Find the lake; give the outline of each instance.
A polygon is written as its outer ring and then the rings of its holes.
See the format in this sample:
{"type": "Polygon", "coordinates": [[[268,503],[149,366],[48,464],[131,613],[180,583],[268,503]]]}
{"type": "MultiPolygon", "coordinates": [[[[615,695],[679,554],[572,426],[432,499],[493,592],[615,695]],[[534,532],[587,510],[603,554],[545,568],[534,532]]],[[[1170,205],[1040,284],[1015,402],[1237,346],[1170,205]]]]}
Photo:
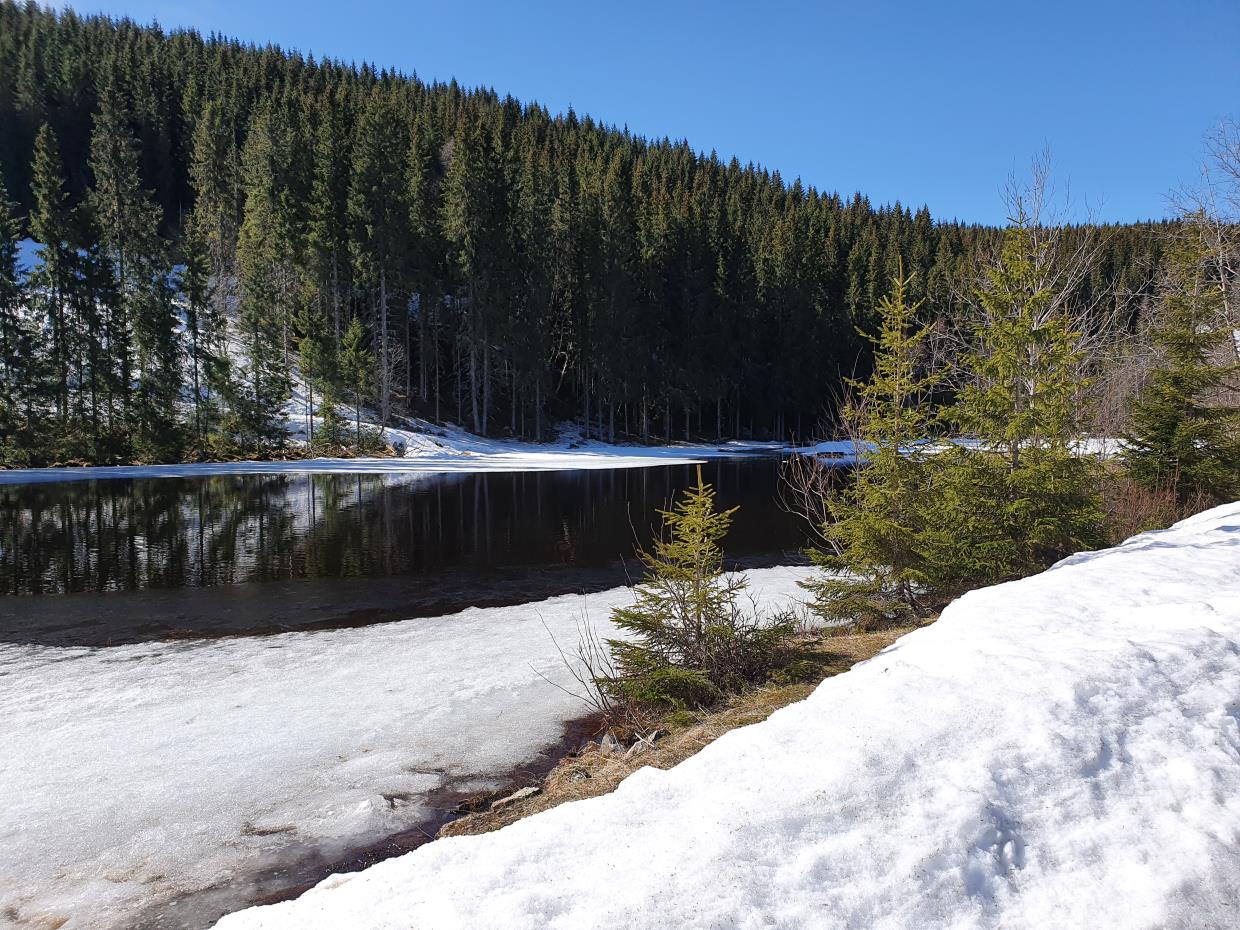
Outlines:
{"type": "MultiPolygon", "coordinates": [[[[497,789],[547,767],[578,734],[571,723],[586,713],[556,645],[571,650],[584,618],[606,637],[611,609],[627,603],[626,579],[641,573],[633,548],[651,541],[661,509],[695,479],[694,465],[609,470],[431,474],[280,474],[80,481],[0,486],[0,734],[19,751],[0,755],[0,841],[11,854],[0,868],[0,926],[77,925],[110,930],[201,930],[232,909],[293,895],[334,871],[354,869],[420,845],[462,793],[497,789]]],[[[795,607],[807,569],[777,566],[801,561],[805,527],[777,505],[778,458],[715,459],[701,466],[722,507],[740,506],[726,544],[730,564],[750,568],[751,594],[764,610],[795,607]]]]}
{"type": "MultiPolygon", "coordinates": [[[[0,486],[0,641],[52,645],[112,645],[162,639],[212,637],[353,626],[395,619],[448,614],[472,606],[504,606],[576,591],[595,591],[621,584],[641,567],[632,559],[636,544],[648,544],[658,524],[657,512],[694,480],[696,466],[676,465],[608,470],[455,474],[283,474],[101,480],[0,486]]],[[[780,462],[771,456],[711,460],[702,466],[705,478],[717,488],[719,505],[741,507],[725,544],[730,561],[749,567],[796,561],[807,539],[802,523],[775,504],[780,462]]]]}

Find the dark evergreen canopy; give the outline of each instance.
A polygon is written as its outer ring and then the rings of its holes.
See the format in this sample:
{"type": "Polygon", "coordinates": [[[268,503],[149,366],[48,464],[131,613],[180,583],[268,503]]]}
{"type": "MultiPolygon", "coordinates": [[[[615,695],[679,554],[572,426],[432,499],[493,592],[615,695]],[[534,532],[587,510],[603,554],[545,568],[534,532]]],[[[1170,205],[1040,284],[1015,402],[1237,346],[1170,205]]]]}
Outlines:
{"type": "MultiPolygon", "coordinates": [[[[455,419],[482,432],[541,435],[550,419],[577,417],[598,435],[806,436],[829,410],[843,378],[868,372],[870,348],[857,329],[871,330],[879,300],[899,267],[911,274],[910,299],[924,299],[929,314],[947,314],[977,251],[996,248],[999,230],[931,219],[930,212],[822,192],[762,168],[695,152],[687,142],[645,139],[572,113],[560,115],[495,94],[267,47],[0,1],[0,176],[31,233],[38,222],[56,223],[64,261],[95,253],[97,288],[83,301],[109,312],[75,316],[59,297],[46,309],[57,344],[46,359],[58,421],[67,433],[79,414],[100,434],[97,393],[147,381],[136,399],[116,398],[116,418],[170,436],[157,411],[170,395],[174,369],[195,402],[183,418],[187,435],[219,428],[262,439],[264,422],[282,400],[302,340],[328,334],[335,350],[352,320],[361,319],[372,361],[366,399],[385,419],[405,413],[455,419]],[[157,260],[171,275],[195,324],[169,343],[167,298],[152,281],[157,260]],[[108,197],[127,227],[104,228],[108,197]],[[63,210],[54,201],[51,171],[64,189],[63,210]],[[106,338],[78,331],[114,323],[106,338]],[[156,355],[178,353],[175,368],[156,355]],[[146,204],[158,207],[152,231],[146,204]]],[[[1086,289],[1144,290],[1157,262],[1157,238],[1148,225],[1112,228],[1086,289]]],[[[75,453],[116,459],[136,454],[113,441],[75,453]]],[[[90,273],[56,268],[80,290],[90,273]]],[[[183,438],[146,454],[176,455],[183,438]]],[[[326,396],[349,394],[323,374],[326,396]]]]}

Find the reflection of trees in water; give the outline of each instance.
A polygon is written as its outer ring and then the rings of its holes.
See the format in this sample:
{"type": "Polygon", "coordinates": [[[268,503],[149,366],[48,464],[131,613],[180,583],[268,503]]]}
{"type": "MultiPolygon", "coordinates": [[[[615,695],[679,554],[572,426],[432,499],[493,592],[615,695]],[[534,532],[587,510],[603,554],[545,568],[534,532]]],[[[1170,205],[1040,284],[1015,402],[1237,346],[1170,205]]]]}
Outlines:
{"type": "MultiPolygon", "coordinates": [[[[691,467],[669,467],[573,472],[523,472],[465,475],[256,475],[177,479],[148,479],[0,486],[0,593],[44,593],[230,584],[257,580],[430,574],[462,566],[477,568],[565,565],[602,566],[630,555],[635,539],[647,541],[656,510],[692,479],[691,467]]],[[[785,514],[772,519],[775,463],[714,463],[706,468],[724,503],[741,503],[739,550],[762,551],[798,545],[785,514]]]]}

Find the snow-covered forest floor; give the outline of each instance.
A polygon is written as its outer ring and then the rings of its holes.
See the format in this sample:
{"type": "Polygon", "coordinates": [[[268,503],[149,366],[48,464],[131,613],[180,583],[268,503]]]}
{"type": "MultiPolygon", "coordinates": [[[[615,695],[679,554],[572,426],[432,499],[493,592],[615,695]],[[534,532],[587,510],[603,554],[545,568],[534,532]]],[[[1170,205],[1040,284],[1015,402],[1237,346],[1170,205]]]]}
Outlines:
{"type": "MultiPolygon", "coordinates": [[[[165,642],[100,649],[0,644],[0,707],[6,750],[0,759],[0,927],[128,928],[171,907],[191,918],[174,921],[175,926],[199,925],[280,885],[260,881],[272,868],[335,860],[345,851],[417,825],[429,816],[428,796],[439,788],[480,789],[560,740],[563,724],[589,709],[550,683],[573,684],[549,634],[567,645],[575,642],[582,610],[606,634],[610,608],[626,601],[630,591],[620,588],[587,597],[568,595],[508,608],[470,609],[453,615],[348,629],[230,639],[165,642]]],[[[799,596],[804,567],[750,571],[753,592],[767,609],[778,609],[799,596]]]]}
{"type": "MultiPolygon", "coordinates": [[[[354,473],[427,473],[599,469],[684,464],[722,456],[772,454],[792,447],[776,442],[675,443],[668,445],[636,445],[583,438],[580,425],[560,424],[555,441],[543,442],[481,437],[453,424],[436,425],[416,418],[401,418],[402,425],[379,426],[374,412],[363,410],[363,428],[378,431],[395,456],[337,458],[54,468],[0,469],[0,484],[11,484],[104,478],[179,477],[231,474],[264,474],[285,472],[354,473]]],[[[297,389],[284,409],[284,422],[294,447],[304,447],[308,433],[305,396],[297,389]]],[[[848,443],[827,443],[813,448],[844,453],[852,448],[848,443]]],[[[351,428],[352,412],[341,407],[339,411],[351,428]]],[[[322,425],[316,404],[316,429],[322,425]]]]}
{"type": "Polygon", "coordinates": [[[1034,577],[972,592],[950,605],[940,618],[762,723],[733,731],[672,770],[641,769],[610,795],[560,806],[491,834],[444,839],[356,874],[332,876],[296,901],[240,912],[220,921],[220,930],[314,930],[318,928],[660,928],[667,927],[948,928],[1232,928],[1240,915],[1240,506],[1231,503],[1104,551],[1079,554],[1034,577]]]}

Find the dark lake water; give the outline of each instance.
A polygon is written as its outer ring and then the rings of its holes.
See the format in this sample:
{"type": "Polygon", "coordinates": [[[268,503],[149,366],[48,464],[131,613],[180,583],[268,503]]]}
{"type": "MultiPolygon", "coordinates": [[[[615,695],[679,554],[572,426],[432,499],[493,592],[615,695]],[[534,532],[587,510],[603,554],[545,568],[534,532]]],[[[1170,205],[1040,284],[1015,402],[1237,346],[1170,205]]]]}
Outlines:
{"type": "MultiPolygon", "coordinates": [[[[239,635],[350,625],[448,613],[470,606],[497,606],[618,585],[639,568],[632,559],[636,543],[647,544],[658,525],[657,511],[694,480],[695,465],[587,471],[459,474],[290,474],[128,479],[0,486],[0,641],[62,645],[107,645],[180,637],[239,635]]],[[[701,467],[723,506],[741,506],[724,547],[737,565],[754,566],[795,561],[807,539],[804,525],[777,505],[779,460],[767,457],[712,460],[701,467]]]]}

